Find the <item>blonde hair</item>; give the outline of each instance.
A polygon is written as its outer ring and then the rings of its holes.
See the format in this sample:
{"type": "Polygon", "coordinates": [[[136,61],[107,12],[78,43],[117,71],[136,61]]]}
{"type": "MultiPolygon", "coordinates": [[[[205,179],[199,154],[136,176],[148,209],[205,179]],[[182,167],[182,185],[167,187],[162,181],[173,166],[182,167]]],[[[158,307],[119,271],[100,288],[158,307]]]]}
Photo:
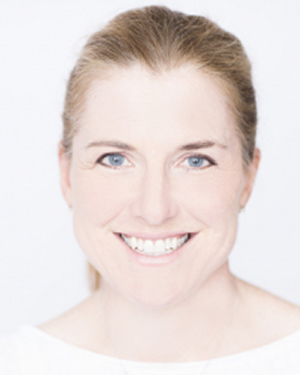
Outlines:
{"type": "MultiPolygon", "coordinates": [[[[64,151],[70,158],[72,154],[72,140],[78,126],[81,112],[84,106],[85,94],[93,80],[112,66],[127,68],[136,63],[140,63],[155,73],[159,73],[165,70],[170,70],[185,64],[192,64],[203,71],[211,75],[220,83],[236,122],[238,134],[241,140],[244,163],[247,167],[253,158],[255,143],[257,118],[255,94],[252,82],[250,62],[239,39],[222,29],[215,23],[204,17],[192,15],[188,15],[159,6],[151,6],[125,12],[117,16],[108,23],[106,27],[92,35],[88,40],[70,76],[67,87],[63,117],[63,134],[62,143],[64,151]]],[[[100,275],[94,267],[88,264],[90,289],[94,290],[99,287],[100,275]]]]}

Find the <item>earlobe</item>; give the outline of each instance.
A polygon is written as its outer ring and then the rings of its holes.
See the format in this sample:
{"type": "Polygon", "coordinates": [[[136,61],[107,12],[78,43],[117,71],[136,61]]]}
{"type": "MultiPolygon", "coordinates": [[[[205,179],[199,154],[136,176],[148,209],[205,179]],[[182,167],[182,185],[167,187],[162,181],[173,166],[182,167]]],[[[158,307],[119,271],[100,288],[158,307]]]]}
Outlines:
{"type": "Polygon", "coordinates": [[[67,203],[70,208],[72,207],[72,190],[70,177],[70,173],[71,161],[64,151],[62,145],[61,141],[58,146],[59,167],[60,173],[60,183],[63,196],[67,203]]]}
{"type": "Polygon", "coordinates": [[[246,205],[251,195],[256,177],[260,162],[261,157],[261,153],[259,149],[255,147],[254,152],[253,159],[246,172],[246,181],[245,186],[241,195],[240,204],[240,211],[245,208],[246,205]]]}

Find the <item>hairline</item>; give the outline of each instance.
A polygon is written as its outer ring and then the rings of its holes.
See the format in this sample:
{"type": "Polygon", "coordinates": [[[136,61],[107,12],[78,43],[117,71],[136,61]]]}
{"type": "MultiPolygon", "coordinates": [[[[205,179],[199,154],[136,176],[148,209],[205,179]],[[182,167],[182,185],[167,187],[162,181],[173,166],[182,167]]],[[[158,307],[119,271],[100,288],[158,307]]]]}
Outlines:
{"type": "Polygon", "coordinates": [[[221,76],[219,72],[200,64],[196,61],[186,59],[185,61],[171,63],[167,64],[162,62],[155,65],[156,66],[151,66],[145,62],[135,59],[124,63],[112,61],[111,62],[101,61],[94,61],[94,65],[85,70],[88,72],[85,76],[84,85],[81,85],[82,91],[82,102],[74,112],[76,113],[76,118],[72,127],[71,137],[71,147],[66,154],[71,160],[72,156],[72,141],[82,123],[80,119],[84,112],[84,106],[87,96],[95,82],[99,82],[110,79],[115,70],[122,70],[125,72],[139,65],[149,73],[155,76],[159,76],[165,73],[187,66],[194,67],[196,72],[200,72],[211,78],[220,89],[225,100],[225,103],[233,119],[237,135],[240,140],[242,148],[242,157],[245,170],[250,165],[252,160],[249,155],[245,151],[244,146],[247,142],[245,140],[242,132],[238,123],[239,116],[236,112],[233,95],[237,94],[237,90],[234,88],[232,83],[221,76]]]}

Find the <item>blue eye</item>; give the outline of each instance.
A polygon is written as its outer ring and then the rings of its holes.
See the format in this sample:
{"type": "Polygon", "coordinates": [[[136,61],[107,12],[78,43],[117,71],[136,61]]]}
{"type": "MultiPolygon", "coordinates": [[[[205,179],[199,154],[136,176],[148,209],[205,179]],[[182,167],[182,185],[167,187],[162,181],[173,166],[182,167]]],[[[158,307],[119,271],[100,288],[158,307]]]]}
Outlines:
{"type": "Polygon", "coordinates": [[[186,158],[183,163],[182,165],[186,167],[191,170],[200,170],[205,169],[209,167],[217,165],[216,161],[209,156],[208,155],[202,156],[204,155],[196,155],[198,154],[191,156],[186,158]]]}
{"type": "Polygon", "coordinates": [[[205,161],[205,159],[201,157],[197,157],[193,156],[194,157],[190,157],[187,159],[188,161],[189,166],[194,167],[199,167],[203,166],[203,165],[205,161]]]}
{"type": "Polygon", "coordinates": [[[126,157],[121,154],[115,153],[109,153],[102,155],[96,162],[104,166],[112,168],[125,167],[131,166],[130,165],[130,164],[126,157]]]}
{"type": "Polygon", "coordinates": [[[119,166],[123,165],[125,158],[123,155],[117,154],[111,154],[107,156],[109,164],[112,166],[119,166]]]}

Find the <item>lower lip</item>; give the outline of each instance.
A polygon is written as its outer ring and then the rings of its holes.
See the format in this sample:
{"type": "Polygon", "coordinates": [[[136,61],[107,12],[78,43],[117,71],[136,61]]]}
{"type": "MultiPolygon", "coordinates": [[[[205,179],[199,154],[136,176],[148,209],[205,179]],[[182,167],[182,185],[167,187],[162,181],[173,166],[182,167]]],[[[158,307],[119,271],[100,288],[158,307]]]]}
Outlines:
{"type": "Polygon", "coordinates": [[[179,258],[186,247],[186,246],[188,242],[189,244],[193,237],[193,234],[191,234],[190,239],[181,246],[181,247],[174,251],[170,253],[165,255],[155,256],[148,256],[137,252],[131,249],[121,238],[119,234],[116,234],[126,250],[130,259],[131,260],[141,265],[150,266],[160,266],[167,265],[174,262],[179,258]]]}

